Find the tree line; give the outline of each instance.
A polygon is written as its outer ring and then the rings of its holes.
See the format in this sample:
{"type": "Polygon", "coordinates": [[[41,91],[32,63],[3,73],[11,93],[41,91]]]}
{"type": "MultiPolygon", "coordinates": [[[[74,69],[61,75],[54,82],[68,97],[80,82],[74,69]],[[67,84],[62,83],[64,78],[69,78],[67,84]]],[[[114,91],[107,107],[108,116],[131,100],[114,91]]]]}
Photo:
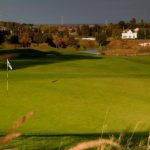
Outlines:
{"type": "Polygon", "coordinates": [[[107,44],[107,39],[111,37],[112,38],[121,38],[121,34],[123,30],[128,29],[134,30],[135,28],[139,28],[138,37],[140,39],[150,39],[150,23],[144,22],[144,20],[142,20],[138,22],[135,17],[131,19],[131,20],[127,22],[123,21],[119,21],[118,23],[111,23],[103,25],[104,24],[86,25],[66,25],[62,26],[52,25],[44,25],[24,24],[13,22],[0,22],[0,44],[7,42],[16,45],[20,45],[23,47],[28,47],[33,43],[37,44],[38,45],[41,43],[47,43],[49,46],[58,48],[60,47],[65,48],[69,46],[77,48],[81,47],[80,46],[79,39],[82,37],[95,37],[99,45],[103,45],[107,44]]]}

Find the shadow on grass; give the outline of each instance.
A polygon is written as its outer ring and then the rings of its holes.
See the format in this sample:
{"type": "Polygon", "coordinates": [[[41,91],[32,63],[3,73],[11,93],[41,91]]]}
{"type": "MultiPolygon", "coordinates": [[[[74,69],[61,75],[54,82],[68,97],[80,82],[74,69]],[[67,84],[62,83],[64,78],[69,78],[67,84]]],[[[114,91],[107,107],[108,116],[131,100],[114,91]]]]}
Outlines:
{"type": "Polygon", "coordinates": [[[120,142],[119,141],[120,138],[120,133],[116,132],[113,132],[109,133],[104,133],[103,135],[99,134],[74,134],[50,135],[24,135],[23,138],[27,139],[32,137],[33,138],[38,141],[38,139],[42,140],[50,140],[52,141],[57,140],[56,145],[55,144],[56,149],[58,149],[60,145],[59,144],[61,140],[63,144],[61,145],[63,149],[65,149],[71,146],[71,145],[75,145],[81,142],[89,141],[92,140],[96,140],[101,138],[106,139],[112,139],[113,137],[114,141],[121,143],[120,144],[125,148],[130,148],[137,149],[139,148],[141,150],[140,144],[144,144],[141,146],[146,147],[147,145],[149,134],[148,132],[134,132],[136,133],[131,132],[127,132],[121,133],[122,134],[122,138],[120,142]]]}
{"type": "MultiPolygon", "coordinates": [[[[49,135],[44,134],[46,135],[36,134],[38,135],[24,135],[19,138],[20,139],[15,140],[4,148],[8,148],[16,146],[21,148],[30,149],[31,147],[31,146],[35,148],[38,147],[41,149],[60,149],[60,145],[61,147],[61,149],[67,149],[81,142],[86,141],[95,140],[100,138],[101,136],[101,134],[75,134],[49,135]],[[45,143],[43,144],[41,146],[41,143],[45,143]]],[[[124,148],[125,150],[127,145],[129,149],[130,148],[135,149],[139,149],[141,150],[140,143],[143,143],[144,149],[147,145],[148,137],[148,132],[138,132],[134,133],[134,136],[133,133],[123,133],[123,137],[120,143],[124,148]],[[132,138],[129,144],[129,139],[132,137],[132,138]]],[[[103,134],[102,138],[107,139],[111,139],[113,135],[114,141],[118,142],[120,134],[121,133],[114,132],[112,133],[107,133],[103,134]]]]}
{"type": "MultiPolygon", "coordinates": [[[[120,134],[119,132],[111,132],[109,133],[103,133],[102,135],[98,133],[93,133],[81,134],[83,133],[79,134],[76,133],[72,134],[39,134],[41,133],[37,134],[31,134],[23,135],[23,137],[46,137],[44,138],[49,137],[74,137],[81,138],[94,139],[92,138],[96,139],[99,138],[103,137],[101,138],[106,138],[108,139],[112,137],[112,134],[115,138],[119,138],[120,134]]],[[[135,141],[133,142],[138,141],[145,138],[146,139],[148,139],[149,133],[150,132],[134,132],[136,133],[130,132],[124,132],[120,133],[123,135],[123,138],[125,141],[132,137],[131,141],[132,140],[135,141]]]]}
{"type": "Polygon", "coordinates": [[[33,49],[15,49],[11,50],[0,50],[0,59],[1,63],[0,68],[3,70],[7,69],[6,68],[6,59],[9,58],[14,69],[20,69],[32,66],[48,64],[52,63],[56,63],[65,61],[69,61],[85,59],[101,59],[101,57],[94,56],[90,55],[76,53],[74,54],[63,54],[59,52],[55,51],[45,52],[33,49]]]}

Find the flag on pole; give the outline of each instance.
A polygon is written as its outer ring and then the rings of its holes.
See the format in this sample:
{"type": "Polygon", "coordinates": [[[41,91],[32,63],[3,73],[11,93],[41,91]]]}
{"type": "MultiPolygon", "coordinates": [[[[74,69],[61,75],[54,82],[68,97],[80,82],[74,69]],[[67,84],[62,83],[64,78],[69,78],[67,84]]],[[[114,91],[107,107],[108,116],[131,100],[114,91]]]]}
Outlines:
{"type": "Polygon", "coordinates": [[[8,59],[7,60],[7,69],[8,67],[11,71],[13,69],[8,59]]]}

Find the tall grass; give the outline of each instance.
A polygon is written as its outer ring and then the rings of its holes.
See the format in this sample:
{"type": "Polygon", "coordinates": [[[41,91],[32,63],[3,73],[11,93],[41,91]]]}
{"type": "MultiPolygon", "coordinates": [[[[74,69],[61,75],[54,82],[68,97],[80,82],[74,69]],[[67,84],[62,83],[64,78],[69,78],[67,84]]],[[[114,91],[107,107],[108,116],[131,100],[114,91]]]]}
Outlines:
{"type": "Polygon", "coordinates": [[[15,138],[19,137],[23,134],[21,132],[17,132],[14,130],[20,126],[32,116],[33,116],[34,112],[30,112],[28,113],[22,117],[12,124],[12,125],[9,130],[8,134],[1,139],[0,142],[0,146],[1,146],[8,143],[9,142],[15,138]]]}
{"type": "Polygon", "coordinates": [[[106,139],[97,139],[99,140],[95,140],[81,143],[72,148],[68,149],[71,150],[83,150],[99,147],[101,147],[102,150],[102,146],[104,148],[103,146],[107,145],[111,145],[113,147],[117,149],[120,149],[120,145],[112,140],[106,139]]]}

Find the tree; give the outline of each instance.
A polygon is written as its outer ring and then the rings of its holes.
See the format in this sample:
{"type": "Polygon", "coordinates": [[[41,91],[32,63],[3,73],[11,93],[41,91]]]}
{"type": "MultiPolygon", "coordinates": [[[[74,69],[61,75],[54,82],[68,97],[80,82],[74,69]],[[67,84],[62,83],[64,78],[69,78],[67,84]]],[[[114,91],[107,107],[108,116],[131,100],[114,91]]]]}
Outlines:
{"type": "Polygon", "coordinates": [[[56,48],[59,48],[60,47],[62,42],[62,38],[58,36],[53,36],[53,42],[56,46],[56,48]]]}
{"type": "Polygon", "coordinates": [[[137,23],[136,18],[132,18],[129,23],[130,25],[130,27],[132,30],[136,28],[137,23]]]}
{"type": "Polygon", "coordinates": [[[0,46],[5,40],[5,36],[3,32],[0,32],[0,46]]]}
{"type": "Polygon", "coordinates": [[[83,25],[81,29],[82,35],[83,36],[88,37],[90,33],[90,30],[88,25],[83,25]]]}
{"type": "Polygon", "coordinates": [[[15,48],[18,43],[19,45],[19,37],[16,35],[12,35],[9,40],[10,43],[15,45],[15,48]]]}
{"type": "Polygon", "coordinates": [[[68,36],[64,36],[62,39],[61,47],[64,48],[66,48],[67,47],[69,43],[69,39],[68,36]]]}
{"type": "Polygon", "coordinates": [[[65,36],[69,36],[69,33],[67,28],[66,27],[63,31],[59,31],[59,36],[63,38],[65,36]]]}
{"type": "Polygon", "coordinates": [[[44,42],[43,39],[43,34],[41,33],[35,33],[33,36],[33,42],[37,44],[38,45],[40,44],[38,43],[43,43],[44,42]]]}
{"type": "Polygon", "coordinates": [[[82,34],[80,27],[77,27],[77,33],[80,37],[82,34]]]}
{"type": "Polygon", "coordinates": [[[54,42],[53,43],[53,39],[52,36],[49,36],[45,37],[45,42],[48,43],[49,46],[57,48],[56,47],[56,46],[54,42]]]}
{"type": "Polygon", "coordinates": [[[79,43],[80,42],[73,37],[70,37],[68,43],[69,41],[68,45],[77,49],[80,47],[79,43]]]}
{"type": "Polygon", "coordinates": [[[96,39],[100,46],[104,46],[107,42],[107,37],[106,32],[103,31],[97,35],[96,38],[96,39]]]}
{"type": "Polygon", "coordinates": [[[140,27],[143,28],[145,27],[145,23],[143,19],[142,19],[140,23],[140,27]]]}
{"type": "Polygon", "coordinates": [[[112,37],[116,39],[120,39],[121,38],[122,30],[123,29],[118,28],[114,28],[112,31],[112,37]]]}
{"type": "Polygon", "coordinates": [[[150,39],[150,29],[147,29],[146,32],[146,38],[149,39],[150,39]]]}
{"type": "Polygon", "coordinates": [[[127,27],[127,23],[126,25],[125,21],[120,21],[118,24],[120,29],[126,29],[127,27]]]}
{"type": "Polygon", "coordinates": [[[150,29],[147,29],[143,28],[145,29],[140,29],[138,33],[138,38],[141,39],[150,39],[150,29]]]}
{"type": "Polygon", "coordinates": [[[23,47],[29,47],[30,46],[32,41],[28,33],[26,32],[25,32],[22,37],[20,41],[20,43],[21,43],[23,47]]]}

